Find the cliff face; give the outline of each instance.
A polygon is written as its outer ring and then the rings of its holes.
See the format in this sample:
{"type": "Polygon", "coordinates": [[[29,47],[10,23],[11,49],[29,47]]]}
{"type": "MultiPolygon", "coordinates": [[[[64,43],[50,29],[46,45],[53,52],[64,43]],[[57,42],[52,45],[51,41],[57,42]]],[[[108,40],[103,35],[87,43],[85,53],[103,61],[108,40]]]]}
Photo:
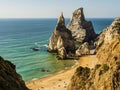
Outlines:
{"type": "Polygon", "coordinates": [[[98,63],[94,69],[90,70],[87,68],[79,67],[76,71],[74,75],[71,80],[71,82],[68,88],[68,90],[119,90],[120,88],[120,18],[117,18],[106,30],[101,33],[97,42],[98,43],[96,44],[100,46],[99,47],[97,51],[97,56],[99,60],[98,63]],[[98,41],[99,42],[101,42],[100,40],[102,40],[102,43],[99,45],[98,41]]]}
{"type": "Polygon", "coordinates": [[[28,90],[28,89],[25,85],[24,81],[23,81],[21,76],[20,75],[16,73],[15,66],[16,65],[14,65],[10,62],[9,61],[5,61],[1,56],[0,59],[0,90],[28,90]]]}
{"type": "Polygon", "coordinates": [[[120,21],[118,17],[116,20],[115,18],[115,21],[108,27],[102,32],[101,33],[97,38],[97,42],[96,40],[95,44],[97,48],[97,49],[104,43],[112,42],[111,41],[112,39],[120,35],[120,28],[119,30],[120,26],[119,20],[120,21]]]}
{"type": "Polygon", "coordinates": [[[48,49],[48,51],[53,52],[58,52],[58,53],[61,59],[62,57],[62,59],[66,58],[67,53],[72,52],[74,52],[75,46],[74,41],[72,37],[71,31],[67,29],[65,25],[65,21],[62,12],[60,16],[58,19],[58,21],[54,31],[52,34],[52,36],[50,38],[48,49]]]}
{"type": "Polygon", "coordinates": [[[70,23],[68,25],[68,29],[71,30],[72,34],[72,35],[77,42],[90,42],[90,41],[95,39],[96,35],[94,31],[93,26],[91,21],[86,21],[84,16],[83,9],[84,8],[80,8],[76,10],[73,12],[73,13],[70,23]]]}

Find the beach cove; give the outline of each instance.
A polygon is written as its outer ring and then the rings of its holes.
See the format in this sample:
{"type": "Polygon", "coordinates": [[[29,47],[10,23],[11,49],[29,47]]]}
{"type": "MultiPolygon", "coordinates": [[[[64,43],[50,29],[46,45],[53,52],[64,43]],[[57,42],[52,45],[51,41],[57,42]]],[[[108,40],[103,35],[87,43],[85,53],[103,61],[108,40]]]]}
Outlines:
{"type": "Polygon", "coordinates": [[[70,68],[59,72],[48,76],[46,77],[35,80],[34,80],[27,82],[26,81],[26,85],[29,89],[36,90],[67,90],[67,87],[70,82],[71,79],[76,70],[76,68],[80,66],[85,67],[94,68],[98,60],[95,55],[91,55],[89,56],[84,56],[79,58],[81,59],[77,60],[76,59],[76,64],[70,68]]]}
{"type": "MultiPolygon", "coordinates": [[[[23,80],[27,81],[31,81],[33,79],[40,78],[54,73],[58,72],[62,70],[66,67],[70,67],[75,63],[72,61],[59,61],[57,60],[55,55],[52,54],[47,52],[47,48],[44,46],[48,44],[48,41],[52,32],[53,32],[57,19],[1,19],[0,22],[0,40],[1,38],[0,46],[1,48],[0,53],[5,59],[10,61],[16,65],[16,69],[18,73],[22,76],[23,80]],[[40,51],[34,51],[29,48],[34,47],[36,47],[36,43],[40,49],[40,51]],[[41,68],[50,69],[51,72],[41,72],[41,68]],[[17,52],[19,53],[16,53],[17,52]],[[64,65],[65,64],[67,65],[64,65]]],[[[89,18],[86,20],[91,20],[93,23],[95,30],[96,34],[97,33],[101,32],[101,30],[108,26],[114,19],[112,18],[108,19],[102,18],[104,19],[94,18],[89,18]]],[[[69,21],[69,19],[66,19],[66,25],[69,21]]]]}

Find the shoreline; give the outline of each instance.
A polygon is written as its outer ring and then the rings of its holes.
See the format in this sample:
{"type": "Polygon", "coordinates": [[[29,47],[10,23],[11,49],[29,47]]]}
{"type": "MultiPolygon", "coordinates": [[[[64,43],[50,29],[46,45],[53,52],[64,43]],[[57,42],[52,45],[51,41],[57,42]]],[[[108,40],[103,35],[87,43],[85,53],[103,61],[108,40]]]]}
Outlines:
{"type": "Polygon", "coordinates": [[[79,58],[79,60],[75,60],[75,64],[74,65],[67,69],[65,69],[56,73],[40,78],[33,80],[25,82],[26,86],[30,89],[35,90],[61,90],[59,89],[63,90],[66,90],[68,85],[70,82],[70,80],[76,70],[77,67],[81,66],[85,67],[88,66],[89,68],[93,68],[97,62],[97,59],[95,55],[90,55],[88,56],[84,56],[79,58]],[[91,64],[92,63],[94,64],[91,64]]]}
{"type": "Polygon", "coordinates": [[[65,68],[57,72],[50,74],[44,76],[39,78],[34,78],[31,80],[25,81],[25,83],[29,83],[29,82],[41,79],[51,76],[55,75],[53,74],[58,74],[66,71],[72,69],[70,68],[74,68],[78,63],[78,61],[76,60],[71,60],[75,62],[74,63],[73,65],[69,67],[65,67],[65,68]]]}

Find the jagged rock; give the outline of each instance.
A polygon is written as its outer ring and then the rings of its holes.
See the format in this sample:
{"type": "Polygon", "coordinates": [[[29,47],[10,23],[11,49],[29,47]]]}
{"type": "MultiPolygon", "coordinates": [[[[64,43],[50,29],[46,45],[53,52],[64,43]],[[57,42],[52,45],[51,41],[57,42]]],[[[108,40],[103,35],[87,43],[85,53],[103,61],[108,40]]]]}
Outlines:
{"type": "Polygon", "coordinates": [[[15,65],[14,65],[9,61],[4,60],[1,56],[0,58],[0,90],[28,90],[28,89],[25,85],[24,81],[23,81],[21,76],[18,74],[17,73],[15,69],[15,65]]]}
{"type": "Polygon", "coordinates": [[[62,47],[58,49],[59,59],[63,59],[68,58],[66,57],[67,55],[66,51],[64,47],[62,47]]]}
{"type": "Polygon", "coordinates": [[[104,31],[100,33],[100,34],[97,38],[96,43],[95,41],[96,49],[98,49],[104,42],[107,43],[111,42],[112,39],[120,35],[120,18],[118,18],[116,19],[115,20],[110,26],[105,29],[104,30],[104,31]]]}
{"type": "Polygon", "coordinates": [[[72,34],[72,35],[76,41],[81,42],[90,42],[90,41],[95,39],[96,37],[96,35],[94,31],[93,26],[91,21],[86,21],[84,16],[83,9],[84,8],[80,8],[76,10],[73,12],[73,13],[70,23],[68,25],[68,29],[71,30],[72,34]]]}
{"type": "Polygon", "coordinates": [[[76,55],[78,56],[89,55],[90,53],[89,44],[86,42],[82,44],[76,51],[76,55]]]}
{"type": "MultiPolygon", "coordinates": [[[[59,16],[58,21],[54,31],[52,34],[52,37],[51,35],[48,47],[48,51],[53,52],[58,52],[56,53],[61,54],[60,56],[64,55],[62,54],[66,55],[65,53],[73,52],[71,53],[73,53],[75,49],[75,46],[73,38],[70,30],[67,29],[65,25],[65,21],[63,15],[63,13],[61,13],[60,18],[59,16]]],[[[62,56],[65,57],[67,56],[62,56]]]]}
{"type": "MultiPolygon", "coordinates": [[[[94,69],[90,70],[88,74],[87,72],[87,78],[84,73],[89,71],[87,69],[79,67],[76,71],[76,72],[73,77],[72,76],[71,83],[69,85],[68,90],[119,90],[120,88],[120,18],[118,18],[106,29],[101,34],[103,35],[104,33],[104,38],[101,37],[103,39],[103,43],[99,46],[97,53],[98,60],[98,64],[96,65],[94,69]],[[78,73],[81,72],[83,73],[78,73]]],[[[100,39],[100,35],[98,40],[100,39]]]]}

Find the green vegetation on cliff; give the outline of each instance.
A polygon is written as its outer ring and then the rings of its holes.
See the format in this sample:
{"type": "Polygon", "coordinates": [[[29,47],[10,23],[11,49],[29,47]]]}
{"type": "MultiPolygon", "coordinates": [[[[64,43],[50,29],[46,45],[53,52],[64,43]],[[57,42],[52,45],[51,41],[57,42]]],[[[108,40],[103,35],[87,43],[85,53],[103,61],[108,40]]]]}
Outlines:
{"type": "Polygon", "coordinates": [[[80,67],[77,69],[74,75],[71,80],[71,82],[68,87],[68,90],[120,90],[120,18],[118,18],[107,28],[98,36],[98,40],[95,42],[97,49],[97,55],[96,55],[99,60],[97,66],[96,64],[95,68],[89,71],[90,73],[91,74],[85,73],[87,69],[80,67]],[[86,77],[87,75],[87,79],[86,77]]]}

